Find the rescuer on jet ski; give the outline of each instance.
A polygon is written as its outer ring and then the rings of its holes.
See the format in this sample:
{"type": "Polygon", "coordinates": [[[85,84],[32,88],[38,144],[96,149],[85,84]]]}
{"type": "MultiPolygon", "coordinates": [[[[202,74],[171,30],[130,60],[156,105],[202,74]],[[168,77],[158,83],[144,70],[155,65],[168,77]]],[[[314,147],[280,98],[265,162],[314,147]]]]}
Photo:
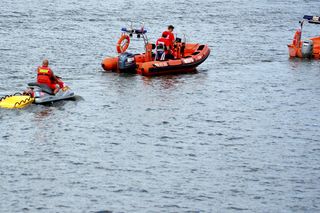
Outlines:
{"type": "Polygon", "coordinates": [[[54,94],[55,94],[60,90],[58,89],[63,88],[64,84],[60,78],[54,75],[53,71],[49,68],[49,62],[46,58],[45,60],[43,60],[42,66],[39,66],[37,70],[37,83],[41,84],[45,84],[52,89],[54,94]]]}

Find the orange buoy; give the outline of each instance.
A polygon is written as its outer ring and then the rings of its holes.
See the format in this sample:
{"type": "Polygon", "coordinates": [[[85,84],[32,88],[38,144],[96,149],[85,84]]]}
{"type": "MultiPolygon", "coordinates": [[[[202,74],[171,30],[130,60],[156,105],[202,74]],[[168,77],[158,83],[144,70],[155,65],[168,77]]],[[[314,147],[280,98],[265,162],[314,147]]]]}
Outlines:
{"type": "Polygon", "coordinates": [[[117,43],[117,51],[118,53],[122,53],[126,51],[129,46],[130,42],[130,38],[129,35],[125,34],[123,34],[120,38],[117,43]]]}
{"type": "Polygon", "coordinates": [[[104,70],[109,71],[115,71],[117,70],[118,58],[119,57],[114,57],[112,58],[105,58],[102,62],[102,64],[101,64],[104,70]]]}

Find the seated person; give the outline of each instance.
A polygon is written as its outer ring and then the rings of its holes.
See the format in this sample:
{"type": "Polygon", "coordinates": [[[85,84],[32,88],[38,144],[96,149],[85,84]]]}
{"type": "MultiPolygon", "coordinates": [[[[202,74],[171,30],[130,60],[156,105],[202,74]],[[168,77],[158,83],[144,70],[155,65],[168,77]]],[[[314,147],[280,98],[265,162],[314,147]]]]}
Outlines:
{"type": "Polygon", "coordinates": [[[56,76],[54,74],[50,68],[48,67],[49,63],[47,59],[46,58],[43,62],[42,66],[39,66],[37,70],[37,83],[41,84],[45,84],[50,88],[52,89],[54,94],[56,94],[59,90],[59,89],[64,87],[64,83],[56,76]]]}
{"type": "Polygon", "coordinates": [[[167,38],[168,35],[165,31],[160,38],[156,41],[156,53],[155,60],[163,60],[172,59],[174,58],[172,54],[171,55],[170,42],[167,38]]]}

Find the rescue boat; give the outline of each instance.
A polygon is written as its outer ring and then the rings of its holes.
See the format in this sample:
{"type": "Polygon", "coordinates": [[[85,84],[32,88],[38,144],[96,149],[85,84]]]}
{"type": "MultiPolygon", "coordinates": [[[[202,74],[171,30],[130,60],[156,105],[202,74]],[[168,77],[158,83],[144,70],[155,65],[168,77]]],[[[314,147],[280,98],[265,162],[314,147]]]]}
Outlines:
{"type": "Polygon", "coordinates": [[[302,58],[310,58],[319,59],[320,57],[320,36],[310,38],[303,40],[301,39],[303,26],[305,22],[306,21],[311,24],[320,24],[320,17],[316,16],[313,16],[305,15],[301,21],[300,22],[300,28],[296,30],[291,44],[288,44],[289,54],[291,58],[295,57],[302,58]]]}
{"type": "Polygon", "coordinates": [[[171,74],[176,74],[194,72],[197,66],[204,62],[208,57],[210,53],[210,49],[207,44],[187,43],[180,38],[176,38],[173,53],[174,58],[166,60],[157,60],[159,54],[163,54],[164,50],[163,47],[156,46],[154,43],[150,43],[146,35],[147,31],[142,27],[141,29],[132,29],[122,28],[121,36],[117,43],[117,48],[118,56],[105,58],[102,62],[102,67],[105,71],[122,72],[126,72],[138,74],[145,76],[153,76],[171,74]],[[143,37],[145,53],[133,54],[125,51],[128,49],[130,42],[130,38],[135,34],[139,38],[143,37]]]}

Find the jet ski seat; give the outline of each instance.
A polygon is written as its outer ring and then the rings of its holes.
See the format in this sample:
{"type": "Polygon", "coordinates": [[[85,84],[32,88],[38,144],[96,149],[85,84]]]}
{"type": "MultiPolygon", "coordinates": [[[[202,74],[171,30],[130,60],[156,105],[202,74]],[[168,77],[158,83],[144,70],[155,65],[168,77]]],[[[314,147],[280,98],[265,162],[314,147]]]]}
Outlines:
{"type": "Polygon", "coordinates": [[[51,95],[54,95],[53,91],[50,87],[45,84],[41,84],[34,82],[30,83],[28,83],[28,86],[33,87],[39,87],[43,90],[42,91],[47,93],[51,95]]]}

